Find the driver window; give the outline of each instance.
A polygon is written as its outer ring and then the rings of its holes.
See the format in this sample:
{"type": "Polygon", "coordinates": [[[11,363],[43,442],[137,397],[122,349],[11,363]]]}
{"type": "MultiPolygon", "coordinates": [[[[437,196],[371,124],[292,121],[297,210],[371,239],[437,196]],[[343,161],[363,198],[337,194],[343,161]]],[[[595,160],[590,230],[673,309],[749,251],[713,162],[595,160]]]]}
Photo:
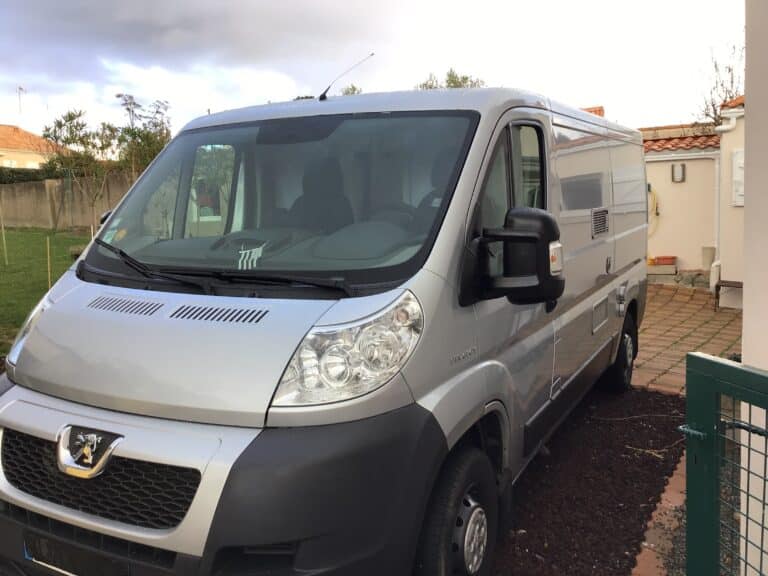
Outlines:
{"type": "Polygon", "coordinates": [[[198,147],[196,151],[186,218],[185,237],[202,237],[219,236],[225,233],[231,193],[235,161],[235,151],[232,146],[222,145],[208,145],[198,147]]]}
{"type": "MultiPolygon", "coordinates": [[[[510,162],[508,130],[505,130],[497,143],[493,158],[487,172],[480,199],[480,229],[491,228],[503,228],[507,212],[510,206],[510,162]]],[[[491,252],[489,256],[489,270],[492,276],[501,275],[503,268],[501,245],[492,245],[488,246],[491,252]]]]}

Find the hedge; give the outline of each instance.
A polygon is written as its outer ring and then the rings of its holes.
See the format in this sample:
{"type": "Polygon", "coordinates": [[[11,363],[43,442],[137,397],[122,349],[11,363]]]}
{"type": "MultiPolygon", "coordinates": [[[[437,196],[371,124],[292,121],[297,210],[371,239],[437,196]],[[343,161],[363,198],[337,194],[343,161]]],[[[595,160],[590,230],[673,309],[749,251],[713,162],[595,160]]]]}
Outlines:
{"type": "Polygon", "coordinates": [[[42,169],[22,169],[16,168],[0,167],[0,184],[10,184],[33,181],[40,181],[49,178],[56,178],[57,176],[52,170],[44,168],[42,169]]]}

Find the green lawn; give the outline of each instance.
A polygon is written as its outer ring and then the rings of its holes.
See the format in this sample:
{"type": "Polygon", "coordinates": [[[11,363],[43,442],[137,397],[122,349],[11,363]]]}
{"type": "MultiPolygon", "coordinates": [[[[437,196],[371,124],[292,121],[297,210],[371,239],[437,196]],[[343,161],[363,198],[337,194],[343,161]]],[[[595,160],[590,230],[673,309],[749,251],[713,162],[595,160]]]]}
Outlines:
{"type": "Polygon", "coordinates": [[[20,326],[29,312],[48,289],[48,279],[46,245],[46,235],[51,237],[51,266],[53,283],[71,264],[70,247],[87,244],[89,237],[60,232],[55,234],[49,231],[34,229],[6,229],[6,237],[8,253],[8,266],[5,265],[2,243],[0,239],[0,356],[7,353],[20,326]]]}

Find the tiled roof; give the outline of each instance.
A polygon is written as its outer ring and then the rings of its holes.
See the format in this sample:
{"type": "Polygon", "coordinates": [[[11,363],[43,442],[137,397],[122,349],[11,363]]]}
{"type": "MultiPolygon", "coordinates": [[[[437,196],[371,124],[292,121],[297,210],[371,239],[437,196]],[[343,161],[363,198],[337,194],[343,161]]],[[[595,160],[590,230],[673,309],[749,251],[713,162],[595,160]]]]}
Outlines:
{"type": "Polygon", "coordinates": [[[643,135],[645,153],[695,150],[718,149],[720,145],[720,135],[714,132],[713,127],[709,125],[692,124],[688,125],[676,125],[644,128],[640,128],[643,135]]]}
{"type": "Polygon", "coordinates": [[[604,107],[602,106],[597,106],[595,107],[591,107],[583,108],[582,110],[589,113],[593,114],[597,116],[604,117],[605,113],[604,107]]]}
{"type": "Polygon", "coordinates": [[[6,125],[0,125],[0,149],[37,152],[42,153],[46,153],[52,149],[52,143],[45,139],[30,132],[24,130],[16,126],[6,125]]]}
{"type": "Polygon", "coordinates": [[[723,109],[729,109],[734,108],[741,107],[745,106],[745,97],[746,96],[742,95],[737,97],[722,104],[721,107],[723,109]]]}
{"type": "Polygon", "coordinates": [[[683,150],[720,148],[720,134],[715,135],[695,136],[672,138],[664,138],[652,140],[644,140],[644,146],[645,152],[657,152],[683,150]]]}

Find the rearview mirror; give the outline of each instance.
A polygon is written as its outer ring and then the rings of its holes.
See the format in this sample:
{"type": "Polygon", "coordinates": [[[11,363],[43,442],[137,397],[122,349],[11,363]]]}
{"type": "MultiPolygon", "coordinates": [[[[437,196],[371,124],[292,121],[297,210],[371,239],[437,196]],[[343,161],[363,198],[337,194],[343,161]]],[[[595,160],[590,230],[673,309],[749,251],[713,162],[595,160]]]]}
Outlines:
{"type": "Polygon", "coordinates": [[[560,242],[560,233],[558,224],[551,214],[543,210],[532,208],[513,208],[507,212],[504,229],[484,229],[481,240],[483,244],[502,243],[503,274],[499,277],[486,276],[484,284],[484,297],[489,298],[507,296],[511,302],[518,304],[546,303],[553,305],[563,295],[565,284],[563,276],[563,248],[560,242]]]}
{"type": "Polygon", "coordinates": [[[111,209],[108,211],[103,213],[100,217],[99,222],[99,226],[101,226],[108,220],[112,213],[111,209]]]}

